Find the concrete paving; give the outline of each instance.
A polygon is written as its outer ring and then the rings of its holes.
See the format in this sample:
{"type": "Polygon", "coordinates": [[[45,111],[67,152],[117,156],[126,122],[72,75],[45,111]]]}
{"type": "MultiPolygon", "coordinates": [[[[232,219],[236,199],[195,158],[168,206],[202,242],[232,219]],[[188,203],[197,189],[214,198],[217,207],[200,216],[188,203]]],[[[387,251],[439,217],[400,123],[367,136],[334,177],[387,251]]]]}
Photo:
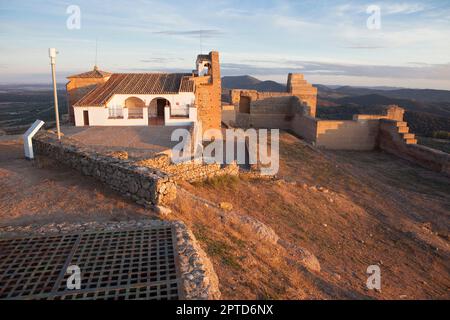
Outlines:
{"type": "Polygon", "coordinates": [[[170,149],[178,143],[178,141],[171,141],[171,136],[173,131],[180,128],[189,129],[188,127],[170,126],[117,126],[85,127],[63,126],[61,130],[66,136],[79,141],[86,145],[94,148],[100,152],[121,150],[128,152],[130,157],[137,158],[143,158],[152,156],[156,153],[170,149]]]}

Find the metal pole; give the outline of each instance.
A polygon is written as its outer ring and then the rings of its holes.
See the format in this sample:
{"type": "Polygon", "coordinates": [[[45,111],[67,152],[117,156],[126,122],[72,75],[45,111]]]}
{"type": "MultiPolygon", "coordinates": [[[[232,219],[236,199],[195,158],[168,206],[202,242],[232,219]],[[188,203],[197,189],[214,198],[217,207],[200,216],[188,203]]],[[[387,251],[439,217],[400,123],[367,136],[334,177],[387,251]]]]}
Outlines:
{"type": "Polygon", "coordinates": [[[51,62],[52,73],[53,87],[54,94],[55,114],[57,133],[58,140],[62,139],[61,138],[60,128],[59,119],[58,103],[57,92],[56,78],[55,71],[55,67],[56,53],[57,53],[55,48],[50,48],[49,50],[49,54],[51,62]]]}

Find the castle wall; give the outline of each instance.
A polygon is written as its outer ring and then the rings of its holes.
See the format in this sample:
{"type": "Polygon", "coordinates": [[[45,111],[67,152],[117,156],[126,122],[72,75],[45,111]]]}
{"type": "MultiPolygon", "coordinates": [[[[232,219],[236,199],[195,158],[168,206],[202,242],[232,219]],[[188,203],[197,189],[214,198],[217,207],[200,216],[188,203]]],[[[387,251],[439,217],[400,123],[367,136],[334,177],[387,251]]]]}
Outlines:
{"type": "Polygon", "coordinates": [[[287,86],[288,92],[292,95],[296,96],[303,102],[309,106],[309,115],[313,117],[317,116],[316,115],[317,101],[317,92],[319,91],[305,80],[303,74],[294,74],[290,73],[288,76],[287,86]]]}
{"type": "MultiPolygon", "coordinates": [[[[288,130],[293,129],[293,120],[298,113],[314,117],[316,112],[317,96],[317,88],[315,88],[305,80],[301,74],[289,74],[288,79],[288,88],[287,92],[259,92],[255,90],[237,89],[230,90],[231,103],[235,106],[235,122],[237,126],[245,128],[251,127],[258,128],[276,128],[288,130]],[[248,102],[251,105],[247,106],[248,102]]],[[[305,130],[299,128],[300,124],[304,122],[312,130],[315,125],[310,121],[297,119],[295,125],[295,131],[300,132],[313,140],[315,135],[305,130]]]]}
{"type": "Polygon", "coordinates": [[[236,117],[235,106],[233,105],[222,105],[222,109],[221,118],[224,123],[234,126],[236,121],[236,117]]]}
{"type": "Polygon", "coordinates": [[[360,121],[348,120],[339,121],[331,120],[317,120],[316,142],[316,146],[328,149],[349,150],[371,150],[376,147],[379,124],[379,120],[358,120],[360,121]]]}
{"type": "Polygon", "coordinates": [[[443,173],[450,177],[450,154],[424,146],[415,144],[407,144],[398,127],[396,120],[382,119],[380,122],[379,145],[380,149],[384,150],[401,158],[406,160],[411,161],[431,170],[443,173]]]}
{"type": "Polygon", "coordinates": [[[310,143],[315,143],[317,136],[317,119],[313,117],[297,113],[294,117],[291,124],[291,130],[297,135],[301,137],[310,143]]]}
{"type": "Polygon", "coordinates": [[[278,92],[258,92],[255,90],[231,90],[230,94],[232,103],[235,105],[236,115],[236,126],[247,128],[249,127],[260,128],[273,128],[286,129],[290,128],[290,122],[293,116],[293,110],[294,98],[290,93],[278,92]],[[244,112],[240,112],[240,103],[242,97],[248,97],[250,101],[249,113],[244,112]]]}

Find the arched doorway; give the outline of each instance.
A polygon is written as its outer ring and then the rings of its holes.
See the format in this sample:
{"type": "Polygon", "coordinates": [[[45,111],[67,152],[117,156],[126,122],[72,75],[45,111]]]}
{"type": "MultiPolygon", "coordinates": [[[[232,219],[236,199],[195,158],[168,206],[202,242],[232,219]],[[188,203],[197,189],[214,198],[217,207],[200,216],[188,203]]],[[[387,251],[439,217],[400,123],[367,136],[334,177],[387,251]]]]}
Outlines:
{"type": "Polygon", "coordinates": [[[143,109],[145,105],[144,101],[136,97],[130,97],[125,100],[125,105],[128,109],[128,118],[131,119],[142,119],[143,117],[143,109]]]}
{"type": "Polygon", "coordinates": [[[150,102],[149,106],[148,115],[149,119],[148,120],[149,125],[164,125],[165,106],[169,106],[170,108],[170,103],[167,99],[163,98],[155,98],[150,102]]]}

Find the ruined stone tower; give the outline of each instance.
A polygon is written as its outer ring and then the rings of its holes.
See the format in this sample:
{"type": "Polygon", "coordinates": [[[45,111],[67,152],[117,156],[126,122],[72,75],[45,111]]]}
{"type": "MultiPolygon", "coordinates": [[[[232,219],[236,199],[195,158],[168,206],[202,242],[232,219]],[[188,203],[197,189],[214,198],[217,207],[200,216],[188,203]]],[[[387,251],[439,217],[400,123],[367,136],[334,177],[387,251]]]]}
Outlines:
{"type": "Polygon", "coordinates": [[[309,115],[313,117],[317,116],[316,115],[317,97],[317,88],[314,87],[309,83],[305,80],[303,74],[298,74],[289,73],[287,83],[287,88],[288,92],[297,97],[303,102],[308,105],[310,110],[309,115]]]}

